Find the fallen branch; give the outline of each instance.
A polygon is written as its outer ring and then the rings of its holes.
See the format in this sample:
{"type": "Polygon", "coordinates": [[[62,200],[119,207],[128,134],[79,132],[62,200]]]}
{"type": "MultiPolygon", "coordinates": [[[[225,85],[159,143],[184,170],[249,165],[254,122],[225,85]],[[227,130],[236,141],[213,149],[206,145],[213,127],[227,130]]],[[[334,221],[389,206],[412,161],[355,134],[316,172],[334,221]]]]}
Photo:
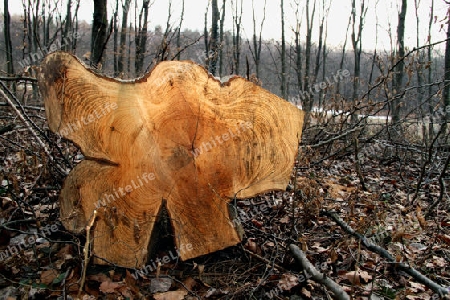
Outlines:
{"type": "Polygon", "coordinates": [[[329,217],[335,221],[344,231],[359,239],[364,247],[371,251],[376,253],[388,260],[388,262],[395,264],[397,267],[408,274],[419,282],[425,285],[440,295],[444,295],[449,293],[449,291],[435,282],[425,276],[415,269],[403,263],[397,262],[395,258],[385,249],[381,247],[370,242],[366,237],[361,234],[357,232],[347,224],[335,213],[323,210],[322,209],[320,215],[324,215],[329,217]]]}
{"type": "Polygon", "coordinates": [[[13,130],[15,126],[16,125],[12,123],[10,124],[9,124],[6,126],[0,128],[0,135],[1,135],[8,132],[13,130]]]}
{"type": "MultiPolygon", "coordinates": [[[[53,157],[48,148],[46,144],[44,143],[25,117],[4,92],[1,88],[0,90],[0,96],[2,96],[7,102],[15,112],[25,125],[27,128],[31,133],[47,155],[50,160],[50,161],[54,162],[54,161],[53,157]]],[[[67,171],[66,171],[59,166],[59,165],[55,163],[55,165],[61,173],[67,175],[67,171]]]]}
{"type": "Polygon", "coordinates": [[[342,300],[350,300],[350,297],[339,285],[324,274],[318,271],[311,263],[307,258],[304,252],[297,246],[291,243],[289,247],[298,264],[309,274],[314,281],[323,285],[331,291],[334,295],[335,299],[342,300]]]}

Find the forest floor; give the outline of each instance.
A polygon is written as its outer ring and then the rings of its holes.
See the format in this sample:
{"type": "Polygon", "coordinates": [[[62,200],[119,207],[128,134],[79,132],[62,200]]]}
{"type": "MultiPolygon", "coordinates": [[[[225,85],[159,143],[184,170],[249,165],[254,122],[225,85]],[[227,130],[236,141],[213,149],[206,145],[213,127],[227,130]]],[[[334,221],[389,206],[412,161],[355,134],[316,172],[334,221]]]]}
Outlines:
{"type": "MultiPolygon", "coordinates": [[[[297,245],[316,269],[335,282],[354,299],[441,299],[442,297],[396,264],[402,262],[443,287],[450,287],[450,215],[448,194],[444,193],[440,203],[427,214],[431,204],[439,199],[441,188],[437,174],[429,171],[415,198],[416,187],[421,171],[420,158],[409,152],[389,154],[379,145],[365,148],[360,154],[357,165],[352,155],[322,159],[322,154],[304,146],[292,176],[292,184],[287,192],[271,192],[251,199],[235,200],[239,215],[238,222],[245,230],[242,244],[184,262],[174,259],[145,274],[139,274],[134,270],[110,266],[88,264],[83,292],[79,293],[83,271],[85,238],[66,231],[60,222],[58,197],[64,178],[56,171],[55,164],[63,165],[64,158],[74,165],[83,158],[73,145],[49,133],[51,145],[59,146],[49,148],[56,161],[50,162],[48,156],[20,120],[8,109],[3,109],[0,121],[1,184],[0,191],[0,299],[137,299],[337,299],[327,288],[296,262],[289,246],[297,245]],[[349,233],[348,227],[366,237],[366,244],[354,234],[349,233]],[[376,250],[381,248],[394,258],[392,262],[376,250]],[[367,247],[367,242],[380,247],[367,247]],[[332,216],[338,216],[342,222],[338,222],[332,216]]],[[[28,108],[27,113],[39,128],[46,128],[43,109],[28,108]]],[[[160,250],[155,259],[169,255],[169,248],[160,250]]],[[[443,176],[444,183],[448,183],[448,176],[443,176]]]]}

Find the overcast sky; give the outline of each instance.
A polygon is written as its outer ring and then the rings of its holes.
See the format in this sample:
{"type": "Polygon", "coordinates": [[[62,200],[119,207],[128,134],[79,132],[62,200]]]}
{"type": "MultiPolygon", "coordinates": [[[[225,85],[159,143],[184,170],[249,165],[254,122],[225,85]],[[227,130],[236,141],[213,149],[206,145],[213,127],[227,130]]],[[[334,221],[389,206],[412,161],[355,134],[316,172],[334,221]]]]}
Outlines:
{"type": "MultiPolygon", "coordinates": [[[[365,21],[362,44],[364,49],[374,49],[376,40],[375,36],[378,29],[378,48],[385,49],[390,49],[389,28],[391,28],[395,39],[398,14],[400,0],[365,0],[369,5],[365,21]]],[[[350,12],[351,0],[325,0],[331,3],[328,19],[328,41],[329,47],[342,45],[344,41],[350,12]]],[[[185,0],[185,14],[183,24],[183,28],[203,31],[204,23],[204,16],[208,0],[185,0]]],[[[281,33],[280,0],[267,0],[266,17],[263,29],[263,38],[281,40],[281,33]]],[[[251,38],[253,33],[252,8],[252,2],[254,2],[258,25],[263,15],[264,0],[244,0],[242,21],[243,25],[243,32],[242,36],[244,39],[251,38]]],[[[149,27],[153,30],[156,25],[166,26],[168,13],[168,0],[152,0],[152,4],[149,14],[149,27]]],[[[444,40],[446,27],[442,30],[447,7],[443,0],[435,0],[435,10],[436,22],[433,26],[432,41],[444,40]]],[[[405,39],[405,43],[410,47],[416,46],[416,20],[414,8],[414,0],[408,0],[405,39]]],[[[420,43],[425,44],[427,40],[427,30],[430,10],[431,0],[418,0],[419,4],[420,36],[420,43]]],[[[292,30],[296,23],[294,0],[284,0],[286,20],[286,37],[290,43],[293,37],[292,30]]],[[[93,0],[81,0],[79,18],[91,22],[93,11],[93,0]]],[[[171,24],[176,28],[180,20],[181,0],[173,0],[171,24]]],[[[241,2],[234,0],[227,0],[226,21],[227,30],[232,28],[232,20],[231,3],[241,2]]],[[[15,0],[9,2],[11,13],[19,14],[23,11],[21,1],[15,0]]],[[[322,9],[318,7],[316,11],[315,24],[317,29],[322,13],[322,9]]],[[[112,13],[115,5],[115,1],[108,0],[108,14],[112,13]]],[[[317,30],[313,36],[313,42],[318,40],[317,30]]],[[[304,30],[306,21],[303,15],[302,29],[304,30]]],[[[64,14],[66,4],[62,4],[61,10],[64,14]]],[[[3,0],[0,6],[3,12],[3,0]]],[[[297,2],[304,3],[304,0],[297,0],[297,2]]],[[[143,0],[138,0],[140,6],[143,0]]],[[[134,20],[134,10],[131,16],[134,20]]],[[[306,40],[303,34],[302,41],[306,40]]],[[[223,2],[219,0],[219,6],[223,2]]],[[[322,0],[317,0],[320,4],[322,0]]],[[[350,42],[347,47],[351,47],[350,42]]]]}

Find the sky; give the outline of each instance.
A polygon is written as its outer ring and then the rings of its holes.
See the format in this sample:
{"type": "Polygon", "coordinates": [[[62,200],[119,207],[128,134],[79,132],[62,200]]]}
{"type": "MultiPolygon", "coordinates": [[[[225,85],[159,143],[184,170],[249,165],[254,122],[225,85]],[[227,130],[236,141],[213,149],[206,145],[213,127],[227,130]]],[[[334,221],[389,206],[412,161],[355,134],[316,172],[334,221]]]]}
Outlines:
{"type": "MultiPolygon", "coordinates": [[[[362,35],[362,49],[371,49],[375,48],[389,50],[391,46],[389,35],[390,28],[395,42],[396,30],[400,0],[366,0],[368,8],[362,35]],[[378,34],[378,39],[374,38],[378,34]]],[[[263,39],[281,40],[281,19],[280,0],[243,0],[242,15],[243,39],[251,39],[253,31],[252,3],[254,6],[258,28],[263,15],[264,2],[266,1],[266,14],[263,29],[263,39]]],[[[351,10],[351,0],[325,0],[326,4],[331,2],[328,17],[328,26],[327,41],[328,47],[340,47],[344,43],[348,21],[351,10]]],[[[203,32],[205,14],[208,0],[185,0],[185,13],[182,27],[203,32]]],[[[149,28],[154,29],[155,26],[160,25],[165,29],[168,13],[168,0],[151,0],[151,6],[149,12],[149,28]]],[[[431,42],[439,41],[445,39],[445,18],[448,6],[441,0],[434,0],[436,21],[433,25],[431,42]]],[[[296,9],[295,1],[301,3],[300,14],[302,13],[304,0],[284,0],[286,40],[291,43],[294,37],[292,30],[297,25],[296,9]]],[[[416,47],[417,31],[414,0],[407,0],[408,5],[406,22],[405,43],[409,48],[416,47]]],[[[422,46],[427,42],[429,14],[432,0],[417,0],[419,4],[419,42],[422,46]]],[[[81,0],[79,18],[91,23],[93,11],[93,0],[81,0]]],[[[170,24],[177,28],[180,20],[182,0],[172,0],[170,24]]],[[[315,29],[313,33],[313,42],[318,42],[318,25],[323,12],[321,6],[321,0],[316,0],[317,4],[315,20],[315,29]]],[[[225,28],[232,30],[232,10],[231,3],[238,4],[240,0],[227,0],[225,28]]],[[[22,1],[16,0],[9,0],[11,14],[22,14],[22,1]]],[[[115,1],[108,0],[108,15],[114,11],[115,1]]],[[[306,27],[306,20],[304,14],[299,18],[302,25],[302,33],[306,27]]],[[[66,0],[61,5],[60,10],[65,14],[66,0]]],[[[359,15],[359,0],[357,0],[357,12],[359,15]]],[[[1,1],[0,10],[3,11],[3,1],[1,1]]],[[[305,42],[305,34],[300,38],[305,42]]],[[[208,20],[210,25],[210,8],[208,20]]],[[[134,18],[134,10],[130,18],[134,18]]],[[[346,47],[352,47],[349,42],[346,47]]],[[[138,0],[140,6],[142,1],[138,0]]],[[[222,0],[219,0],[220,7],[222,0]]],[[[440,44],[443,49],[444,44],[440,44]]]]}

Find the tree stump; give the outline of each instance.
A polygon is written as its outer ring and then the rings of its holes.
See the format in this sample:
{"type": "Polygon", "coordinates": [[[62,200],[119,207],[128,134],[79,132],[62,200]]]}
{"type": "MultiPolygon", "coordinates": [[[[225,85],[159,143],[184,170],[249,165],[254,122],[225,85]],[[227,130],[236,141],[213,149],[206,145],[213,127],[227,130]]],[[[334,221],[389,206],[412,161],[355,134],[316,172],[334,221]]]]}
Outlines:
{"type": "Polygon", "coordinates": [[[291,104],[243,78],[235,77],[223,84],[207,73],[204,68],[189,61],[160,62],[152,71],[141,78],[127,82],[101,76],[84,66],[76,57],[64,52],[56,52],[47,56],[41,66],[39,82],[50,130],[73,142],[79,146],[85,157],[67,176],[60,194],[61,218],[66,229],[81,234],[96,208],[98,216],[93,229],[92,251],[97,257],[94,262],[100,264],[111,262],[124,267],[141,268],[149,258],[149,247],[153,229],[163,206],[167,211],[174,236],[174,244],[179,250],[179,258],[186,260],[240,243],[240,239],[228,210],[229,199],[250,197],[271,190],[284,190],[289,181],[301,137],[304,113],[291,104]]]}

